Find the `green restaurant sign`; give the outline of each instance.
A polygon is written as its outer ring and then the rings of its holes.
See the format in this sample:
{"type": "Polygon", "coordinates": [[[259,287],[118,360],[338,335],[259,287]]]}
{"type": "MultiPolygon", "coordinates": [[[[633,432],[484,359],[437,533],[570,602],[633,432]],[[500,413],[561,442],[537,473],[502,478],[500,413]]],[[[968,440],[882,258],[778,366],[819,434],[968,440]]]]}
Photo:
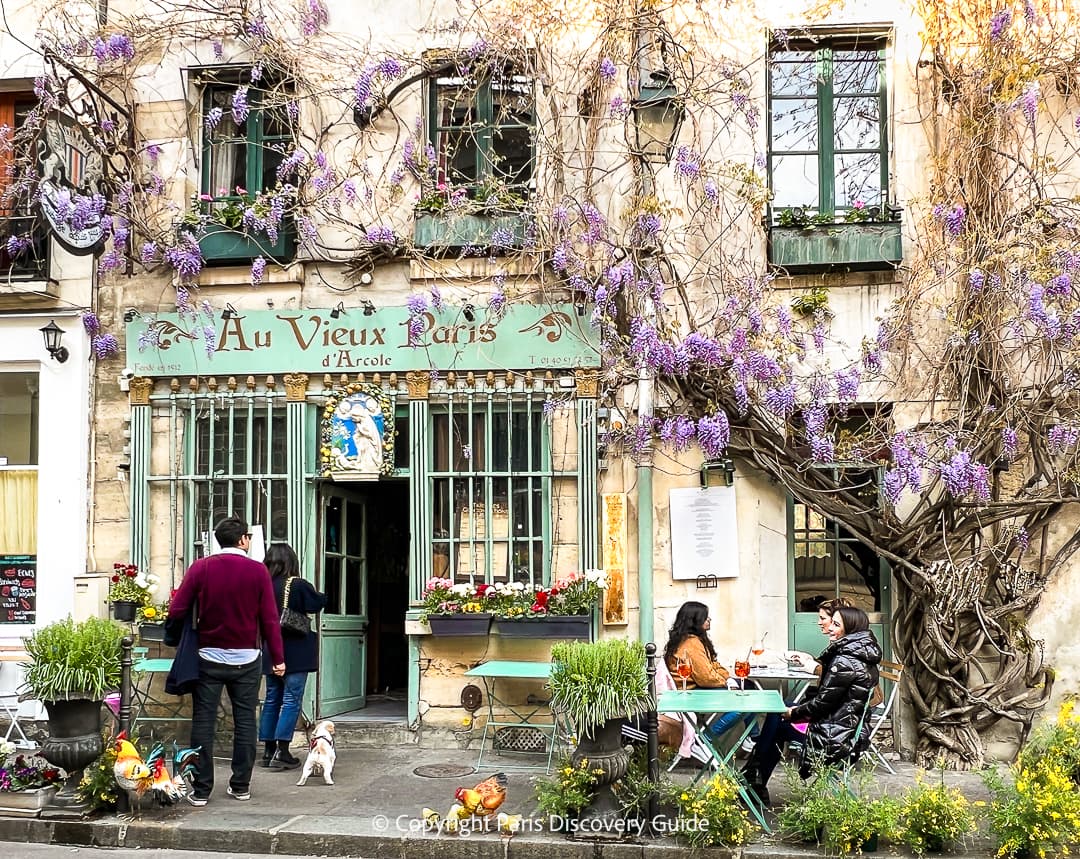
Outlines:
{"type": "Polygon", "coordinates": [[[422,332],[409,343],[409,310],[405,307],[387,307],[366,315],[358,308],[334,318],[328,309],[239,311],[225,319],[160,314],[133,319],[126,328],[128,367],[141,376],[236,375],[258,373],[400,372],[431,369],[468,371],[587,368],[600,366],[599,332],[569,304],[529,305],[515,303],[496,315],[466,307],[448,306],[421,314],[422,332]]]}

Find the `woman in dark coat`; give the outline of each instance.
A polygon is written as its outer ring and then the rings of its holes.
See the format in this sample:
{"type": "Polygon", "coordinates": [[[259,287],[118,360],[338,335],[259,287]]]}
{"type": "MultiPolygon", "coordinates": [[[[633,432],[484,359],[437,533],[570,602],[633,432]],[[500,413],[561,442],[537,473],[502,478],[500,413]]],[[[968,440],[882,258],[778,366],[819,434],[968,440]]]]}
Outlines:
{"type": "MultiPolygon", "coordinates": [[[[263,664],[266,677],[266,695],[260,720],[259,735],[264,744],[262,766],[277,769],[294,769],[302,762],[290,753],[289,748],[301,710],[308,674],[318,669],[318,642],[314,628],[304,636],[282,629],[285,654],[285,675],[279,678],[269,671],[270,662],[264,654],[263,664]]],[[[292,548],[285,544],[273,544],[268,548],[264,562],[271,574],[279,616],[282,610],[286,584],[289,578],[293,578],[289,593],[289,604],[292,609],[312,615],[325,608],[328,599],[300,576],[298,558],[292,548]]]]}
{"type": "Polygon", "coordinates": [[[843,606],[836,609],[829,632],[830,643],[820,656],[821,682],[813,696],[786,711],[782,717],[775,715],[768,717],[759,737],[754,754],[743,770],[749,785],[764,803],[768,802],[767,783],[781,756],[781,744],[790,741],[803,742],[804,750],[800,771],[803,778],[808,777],[813,767],[855,761],[865,748],[869,731],[862,724],[869,699],[878,683],[878,665],[881,659],[881,648],[870,630],[868,617],[861,609],[843,606]],[[804,736],[792,723],[809,723],[804,736]]]}

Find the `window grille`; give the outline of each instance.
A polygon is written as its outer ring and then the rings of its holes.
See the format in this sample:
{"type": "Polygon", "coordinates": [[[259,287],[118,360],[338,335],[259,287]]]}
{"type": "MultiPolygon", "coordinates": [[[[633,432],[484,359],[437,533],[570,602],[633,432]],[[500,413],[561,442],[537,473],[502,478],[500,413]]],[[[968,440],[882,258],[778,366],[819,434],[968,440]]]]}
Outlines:
{"type": "Polygon", "coordinates": [[[550,582],[553,549],[552,510],[556,496],[566,481],[576,481],[576,472],[552,470],[550,425],[541,403],[528,396],[521,398],[491,395],[452,400],[441,406],[434,406],[431,418],[431,482],[433,574],[459,582],[488,583],[515,581],[532,586],[550,582]]]}

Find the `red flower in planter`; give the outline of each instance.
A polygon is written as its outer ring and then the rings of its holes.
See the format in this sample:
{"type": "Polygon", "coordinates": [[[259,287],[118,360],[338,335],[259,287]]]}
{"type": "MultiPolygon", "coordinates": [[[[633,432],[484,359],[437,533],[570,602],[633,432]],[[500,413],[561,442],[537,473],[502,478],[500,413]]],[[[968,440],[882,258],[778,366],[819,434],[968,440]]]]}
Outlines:
{"type": "Polygon", "coordinates": [[[546,612],[549,598],[551,594],[551,591],[545,590],[538,590],[535,595],[534,603],[529,610],[535,613],[541,613],[546,612]]]}

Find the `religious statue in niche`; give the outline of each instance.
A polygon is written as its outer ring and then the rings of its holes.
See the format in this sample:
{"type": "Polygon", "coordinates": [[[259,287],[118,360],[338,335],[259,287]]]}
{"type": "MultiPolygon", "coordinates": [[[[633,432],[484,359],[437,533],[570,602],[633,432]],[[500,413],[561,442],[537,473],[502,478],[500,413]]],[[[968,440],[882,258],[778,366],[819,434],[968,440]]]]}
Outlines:
{"type": "Polygon", "coordinates": [[[328,398],[323,414],[320,450],[323,476],[339,480],[373,480],[384,474],[392,473],[394,465],[394,422],[392,406],[388,395],[378,386],[354,383],[336,391],[328,398]]]}

